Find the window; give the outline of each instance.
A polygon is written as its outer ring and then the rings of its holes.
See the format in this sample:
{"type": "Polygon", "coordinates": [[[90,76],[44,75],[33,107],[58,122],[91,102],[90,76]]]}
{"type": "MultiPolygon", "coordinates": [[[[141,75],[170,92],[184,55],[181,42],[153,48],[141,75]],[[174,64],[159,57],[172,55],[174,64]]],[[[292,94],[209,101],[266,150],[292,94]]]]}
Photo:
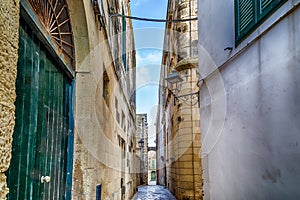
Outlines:
{"type": "Polygon", "coordinates": [[[155,166],[155,160],[152,160],[152,167],[154,170],[155,166]]]}
{"type": "Polygon", "coordinates": [[[118,111],[118,100],[116,96],[115,99],[115,104],[116,116],[116,120],[120,125],[120,115],[118,111]]]}
{"type": "Polygon", "coordinates": [[[125,115],[123,111],[122,112],[122,127],[124,132],[126,132],[126,124],[125,115]]]}
{"type": "Polygon", "coordinates": [[[106,71],[104,71],[103,76],[103,97],[107,105],[109,105],[109,79],[106,71]]]}
{"type": "Polygon", "coordinates": [[[97,185],[96,188],[96,200],[101,200],[102,192],[102,185],[100,184],[101,185],[97,185]]]}
{"type": "Polygon", "coordinates": [[[236,44],[240,43],[243,39],[247,36],[259,25],[274,11],[285,2],[288,0],[235,0],[235,28],[236,44]]]}
{"type": "MultiPolygon", "coordinates": [[[[126,55],[127,57],[126,52],[126,19],[124,16],[122,19],[122,59],[124,67],[125,72],[127,72],[128,68],[127,70],[127,63],[126,59],[127,61],[126,55]]],[[[124,7],[122,7],[122,15],[125,15],[124,11],[124,7]]]]}

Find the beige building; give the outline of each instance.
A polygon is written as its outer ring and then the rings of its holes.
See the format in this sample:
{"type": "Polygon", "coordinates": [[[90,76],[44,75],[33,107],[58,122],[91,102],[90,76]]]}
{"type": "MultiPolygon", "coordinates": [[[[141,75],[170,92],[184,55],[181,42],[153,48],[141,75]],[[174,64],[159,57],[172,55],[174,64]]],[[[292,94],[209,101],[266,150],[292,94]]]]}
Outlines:
{"type": "Polygon", "coordinates": [[[148,183],[148,129],[147,114],[145,113],[143,114],[137,114],[136,119],[136,139],[137,155],[139,155],[140,165],[140,172],[139,170],[140,176],[140,185],[143,185],[148,183]]]}
{"type": "Polygon", "coordinates": [[[198,66],[197,43],[198,39],[197,20],[194,19],[197,17],[197,0],[181,1],[173,1],[169,0],[167,10],[167,19],[171,21],[166,23],[165,37],[160,79],[159,100],[159,108],[157,118],[157,160],[158,184],[164,185],[175,195],[177,199],[202,199],[202,182],[200,152],[200,120],[198,100],[198,66]],[[181,20],[180,22],[175,20],[181,20]]]}
{"type": "Polygon", "coordinates": [[[130,15],[130,5],[128,0],[108,1],[92,0],[56,0],[50,1],[20,0],[3,0],[0,5],[0,134],[0,188],[0,199],[24,200],[32,199],[129,199],[133,194],[137,184],[136,180],[135,129],[135,56],[133,35],[131,21],[124,18],[110,17],[111,14],[123,14],[130,15]]]}

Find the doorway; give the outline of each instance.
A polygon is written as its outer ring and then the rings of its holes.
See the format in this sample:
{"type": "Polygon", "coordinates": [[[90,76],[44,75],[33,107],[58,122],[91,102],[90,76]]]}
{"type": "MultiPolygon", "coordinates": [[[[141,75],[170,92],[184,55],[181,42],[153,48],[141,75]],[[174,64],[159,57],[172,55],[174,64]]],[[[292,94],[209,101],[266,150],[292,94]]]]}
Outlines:
{"type": "Polygon", "coordinates": [[[68,141],[71,104],[71,93],[72,89],[70,81],[60,68],[55,60],[39,40],[36,35],[24,22],[19,31],[19,56],[18,60],[16,90],[17,95],[16,104],[16,117],[13,138],[12,158],[9,170],[7,173],[8,181],[8,186],[10,190],[8,197],[9,200],[18,200],[37,199],[41,200],[60,199],[66,199],[67,180],[68,141]]]}

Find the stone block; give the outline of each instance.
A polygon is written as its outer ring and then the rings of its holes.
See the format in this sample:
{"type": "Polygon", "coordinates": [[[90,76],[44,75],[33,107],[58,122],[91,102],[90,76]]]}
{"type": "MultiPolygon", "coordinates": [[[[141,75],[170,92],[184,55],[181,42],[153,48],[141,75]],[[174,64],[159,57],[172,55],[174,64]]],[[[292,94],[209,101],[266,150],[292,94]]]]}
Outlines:
{"type": "Polygon", "coordinates": [[[191,139],[189,140],[180,141],[178,147],[180,148],[184,148],[188,149],[191,145],[192,144],[192,140],[191,139]]]}
{"type": "Polygon", "coordinates": [[[186,128],[191,128],[192,126],[192,122],[182,117],[183,121],[180,122],[178,127],[179,129],[186,128]]]}
{"type": "Polygon", "coordinates": [[[178,130],[179,133],[182,134],[191,134],[192,132],[192,131],[191,127],[180,127],[178,130]]]}
{"type": "Polygon", "coordinates": [[[194,168],[197,169],[201,170],[202,166],[201,168],[201,162],[194,162],[194,168]]]}
{"type": "Polygon", "coordinates": [[[180,188],[186,190],[194,190],[194,183],[190,181],[180,181],[179,184],[180,184],[180,188]]]}
{"type": "Polygon", "coordinates": [[[182,155],[178,158],[178,160],[179,162],[184,161],[188,161],[192,162],[193,157],[192,154],[184,154],[182,155]]]}
{"type": "Polygon", "coordinates": [[[192,142],[193,140],[193,135],[191,134],[181,134],[179,135],[178,136],[178,140],[181,141],[188,141],[192,142]]]}
{"type": "Polygon", "coordinates": [[[185,174],[181,175],[183,174],[180,175],[178,181],[179,179],[180,183],[182,182],[186,183],[187,182],[194,182],[194,176],[193,175],[185,174]]]}
{"type": "Polygon", "coordinates": [[[189,169],[193,168],[193,165],[192,167],[191,162],[178,162],[178,167],[181,169],[189,169]]]}

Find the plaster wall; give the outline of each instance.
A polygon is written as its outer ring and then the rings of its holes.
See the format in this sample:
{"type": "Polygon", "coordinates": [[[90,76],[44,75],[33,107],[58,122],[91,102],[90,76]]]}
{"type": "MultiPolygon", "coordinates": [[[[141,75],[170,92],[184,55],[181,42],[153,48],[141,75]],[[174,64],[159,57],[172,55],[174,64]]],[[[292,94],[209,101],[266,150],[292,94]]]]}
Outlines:
{"type": "Polygon", "coordinates": [[[15,89],[15,85],[17,69],[18,51],[18,43],[19,35],[18,37],[19,25],[19,0],[2,0],[0,6],[0,199],[6,199],[6,195],[8,194],[9,190],[6,183],[6,177],[5,173],[9,167],[10,162],[11,158],[12,142],[12,136],[14,128],[15,122],[14,118],[15,114],[15,107],[14,103],[16,98],[15,89]]]}
{"type": "Polygon", "coordinates": [[[300,139],[299,130],[300,108],[298,104],[300,97],[299,87],[300,83],[299,75],[300,51],[299,45],[300,41],[299,33],[300,29],[299,23],[300,17],[299,1],[288,1],[271,16],[247,38],[240,44],[235,47],[234,40],[234,6],[233,1],[222,2],[215,0],[211,1],[199,1],[199,19],[203,18],[207,20],[199,20],[199,46],[202,50],[199,53],[199,72],[205,80],[201,88],[200,104],[201,128],[202,138],[211,138],[210,145],[203,144],[202,155],[204,183],[204,199],[213,199],[235,200],[242,199],[299,199],[300,195],[298,188],[300,177],[300,168],[299,164],[300,148],[299,143],[300,139]],[[233,47],[233,52],[223,51],[227,46],[233,47]],[[219,70],[211,73],[217,66],[219,70]],[[214,130],[214,126],[220,128],[214,130]]]}

